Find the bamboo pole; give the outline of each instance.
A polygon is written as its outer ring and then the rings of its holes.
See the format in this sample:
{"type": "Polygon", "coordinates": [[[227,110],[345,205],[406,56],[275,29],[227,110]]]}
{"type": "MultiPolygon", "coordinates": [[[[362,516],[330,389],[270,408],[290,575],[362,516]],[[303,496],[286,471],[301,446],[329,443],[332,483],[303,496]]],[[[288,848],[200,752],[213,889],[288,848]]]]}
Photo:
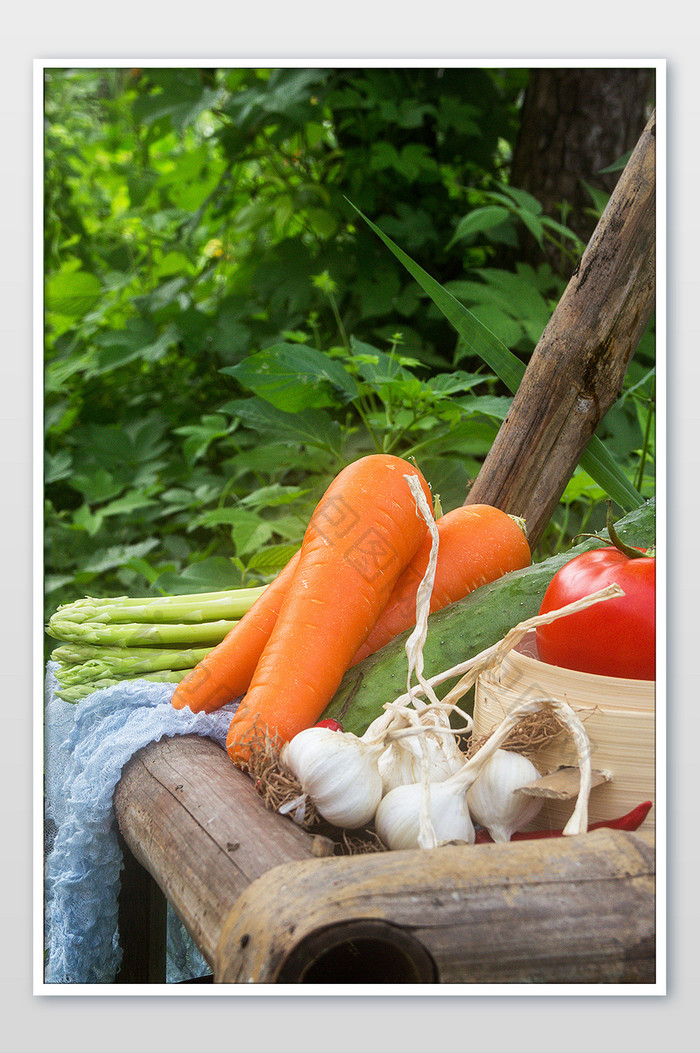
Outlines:
{"type": "Polygon", "coordinates": [[[260,876],[237,901],[223,925],[215,962],[215,983],[318,984],[358,983],[513,984],[567,983],[628,984],[655,982],[655,872],[653,836],[607,829],[581,836],[483,845],[448,845],[432,850],[409,850],[291,863],[260,876]]]}

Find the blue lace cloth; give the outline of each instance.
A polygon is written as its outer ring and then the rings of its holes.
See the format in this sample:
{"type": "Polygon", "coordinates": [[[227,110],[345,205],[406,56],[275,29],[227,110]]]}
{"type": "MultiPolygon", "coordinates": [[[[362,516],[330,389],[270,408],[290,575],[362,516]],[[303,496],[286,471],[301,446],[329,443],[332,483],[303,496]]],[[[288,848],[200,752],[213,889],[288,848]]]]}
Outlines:
{"type": "MultiPolygon", "coordinates": [[[[137,750],[162,737],[196,733],[224,744],[236,703],[208,715],[173,709],[170,701],[175,685],[139,680],[126,682],[96,692],[78,704],[65,703],[55,695],[55,664],[47,664],[45,711],[45,814],[47,837],[45,844],[45,943],[47,954],[45,977],[46,984],[92,984],[113,983],[121,961],[118,927],[118,897],[122,859],[112,798],[123,767],[137,750]]],[[[173,983],[202,976],[211,971],[172,910],[168,914],[167,983],[173,983]]]]}

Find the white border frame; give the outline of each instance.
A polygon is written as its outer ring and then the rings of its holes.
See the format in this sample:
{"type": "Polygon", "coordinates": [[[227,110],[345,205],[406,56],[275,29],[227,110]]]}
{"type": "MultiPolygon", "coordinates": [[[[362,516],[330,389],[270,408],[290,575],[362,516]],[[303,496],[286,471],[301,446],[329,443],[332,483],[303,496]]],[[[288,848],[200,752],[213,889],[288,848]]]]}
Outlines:
{"type": "Polygon", "coordinates": [[[33,187],[34,212],[33,245],[34,332],[33,337],[33,487],[33,650],[34,747],[33,994],[56,996],[152,996],[156,995],[203,996],[364,996],[532,996],[659,996],[667,993],[666,913],[667,909],[667,664],[667,559],[657,563],[657,654],[656,744],[657,968],[657,983],[636,985],[469,985],[451,984],[431,986],[413,985],[377,989],[376,985],[310,985],[303,988],[293,985],[250,987],[184,987],[180,985],[54,985],[43,982],[44,927],[43,834],[43,697],[44,693],[43,628],[44,586],[43,543],[44,344],[43,321],[44,258],[43,253],[43,114],[44,72],[47,68],[200,67],[368,67],[536,68],[653,67],[656,71],[657,156],[656,160],[657,232],[656,360],[657,364],[657,549],[667,553],[666,435],[667,365],[666,212],[667,208],[667,92],[665,59],[451,58],[410,59],[404,58],[212,59],[139,58],[34,60],[33,140],[34,154],[33,187]]]}

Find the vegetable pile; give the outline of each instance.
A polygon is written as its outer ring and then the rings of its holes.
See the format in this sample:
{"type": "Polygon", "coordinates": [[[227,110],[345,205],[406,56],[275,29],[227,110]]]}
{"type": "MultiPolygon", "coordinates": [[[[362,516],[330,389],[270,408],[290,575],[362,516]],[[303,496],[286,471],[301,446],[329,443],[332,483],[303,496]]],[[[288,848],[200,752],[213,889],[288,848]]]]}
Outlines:
{"type": "Polygon", "coordinates": [[[352,830],[372,824],[383,847],[390,850],[428,848],[455,841],[472,844],[478,839],[507,842],[536,816],[544,800],[527,792],[541,775],[529,758],[504,747],[522,720],[542,712],[551,712],[574,739],[579,761],[579,788],[575,808],[561,835],[581,834],[588,830],[588,800],[592,785],[591,750],[584,726],[566,701],[548,698],[518,702],[484,743],[469,757],[458,741],[472,732],[472,718],[457,705],[483,672],[494,667],[531,630],[621,597],[622,589],[613,583],[558,610],[542,614],[518,624],[504,639],[466,662],[427,681],[423,674],[422,647],[426,634],[440,538],[428,504],[415,479],[406,477],[432,535],[431,558],[416,595],[416,626],[406,645],[408,664],[407,693],[388,703],[362,736],[336,729],[330,720],[300,731],[282,744],[277,757],[281,771],[293,775],[298,791],[277,808],[301,824],[319,817],[336,827],[352,830]],[[433,689],[441,680],[457,678],[457,682],[441,701],[433,689]],[[455,715],[462,719],[462,727],[452,726],[455,715]],[[413,673],[419,682],[411,687],[413,673]]]}

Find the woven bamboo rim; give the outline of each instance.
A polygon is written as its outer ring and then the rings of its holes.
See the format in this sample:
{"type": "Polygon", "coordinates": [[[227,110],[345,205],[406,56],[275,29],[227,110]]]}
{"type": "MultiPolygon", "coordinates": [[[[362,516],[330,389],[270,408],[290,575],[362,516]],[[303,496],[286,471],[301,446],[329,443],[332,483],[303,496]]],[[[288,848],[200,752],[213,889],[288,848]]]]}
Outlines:
{"type": "MultiPolygon", "coordinates": [[[[610,773],[610,781],[593,789],[589,800],[589,822],[598,822],[618,817],[645,800],[655,801],[655,736],[654,683],[597,676],[556,667],[538,661],[533,634],[507,655],[499,667],[480,676],[475,686],[474,735],[487,735],[517,703],[527,698],[556,697],[570,704],[583,722],[590,740],[593,767],[610,773]]],[[[562,765],[576,765],[576,750],[568,736],[563,733],[543,746],[533,759],[544,774],[562,765]]],[[[531,828],[562,828],[571,814],[573,802],[548,800],[531,828]]],[[[654,829],[654,808],[643,824],[645,829],[654,829]]]]}

